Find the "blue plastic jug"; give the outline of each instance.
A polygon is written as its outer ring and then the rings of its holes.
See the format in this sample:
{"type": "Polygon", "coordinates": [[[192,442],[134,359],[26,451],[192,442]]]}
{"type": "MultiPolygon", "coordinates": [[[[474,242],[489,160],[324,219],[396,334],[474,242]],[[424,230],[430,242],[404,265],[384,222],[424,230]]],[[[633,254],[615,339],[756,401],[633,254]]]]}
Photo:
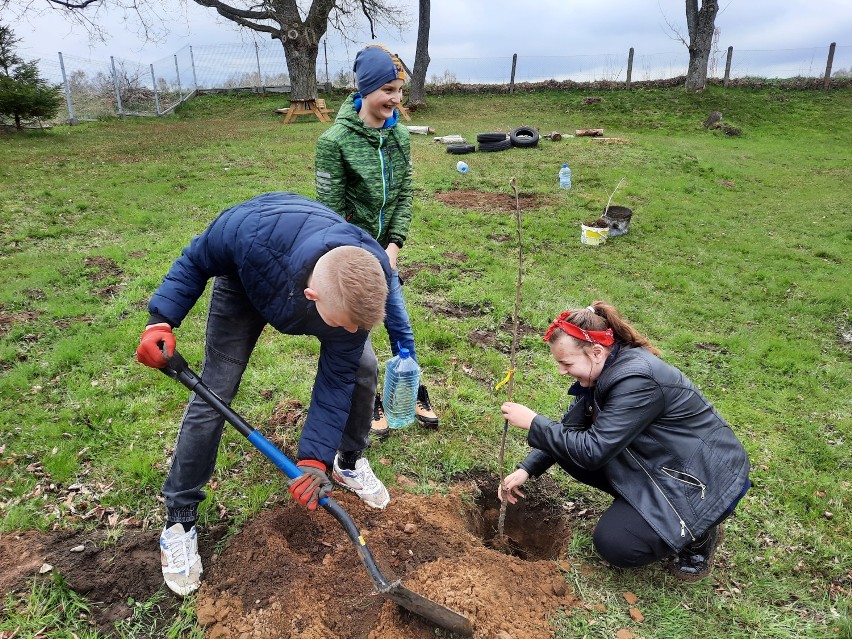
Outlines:
{"type": "Polygon", "coordinates": [[[417,396],[420,378],[420,368],[417,362],[410,356],[408,349],[400,347],[398,354],[386,362],[382,397],[386,420],[390,428],[396,429],[404,427],[414,422],[417,396]]]}
{"type": "Polygon", "coordinates": [[[559,186],[563,189],[570,190],[572,185],[571,182],[571,170],[566,162],[565,162],[559,172],[559,186]]]}

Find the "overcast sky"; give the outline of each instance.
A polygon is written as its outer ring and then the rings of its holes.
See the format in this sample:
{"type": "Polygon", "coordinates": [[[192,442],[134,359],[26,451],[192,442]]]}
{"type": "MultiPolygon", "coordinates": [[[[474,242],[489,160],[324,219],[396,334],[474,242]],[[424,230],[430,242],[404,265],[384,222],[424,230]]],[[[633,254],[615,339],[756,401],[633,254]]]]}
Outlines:
{"type": "MultiPolygon", "coordinates": [[[[485,58],[501,56],[567,56],[626,52],[632,45],[638,54],[684,51],[668,24],[686,35],[684,0],[545,0],[528,3],[520,0],[432,0],[430,54],[433,59],[456,58],[485,58]]],[[[250,42],[254,36],[191,0],[165,0],[147,3],[159,7],[152,21],[158,31],[167,23],[169,32],[157,42],[146,42],[130,16],[102,10],[85,14],[107,30],[106,42],[92,42],[83,26],[73,26],[63,16],[63,10],[47,9],[16,18],[14,9],[6,9],[0,21],[11,26],[20,39],[19,52],[25,59],[42,58],[56,60],[56,53],[98,59],[121,58],[145,63],[172,54],[187,45],[208,45],[250,42]]],[[[716,26],[721,30],[720,49],[733,46],[735,50],[772,50],[828,47],[831,41],[844,48],[843,65],[852,48],[852,0],[722,0],[716,26]]],[[[396,0],[397,6],[406,7],[412,23],[402,35],[380,31],[376,41],[385,44],[413,64],[416,39],[417,0],[396,0]]],[[[330,31],[327,38],[328,58],[351,59],[356,51],[370,40],[368,31],[348,34],[355,43],[346,44],[330,31]]],[[[48,6],[46,0],[12,0],[12,5],[48,6]]]]}

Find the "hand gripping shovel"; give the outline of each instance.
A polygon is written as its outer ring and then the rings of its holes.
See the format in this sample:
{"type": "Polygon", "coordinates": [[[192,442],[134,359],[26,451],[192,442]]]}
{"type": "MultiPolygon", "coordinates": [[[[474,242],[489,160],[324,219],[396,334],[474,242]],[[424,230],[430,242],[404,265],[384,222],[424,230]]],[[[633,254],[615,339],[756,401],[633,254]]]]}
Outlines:
{"type": "MultiPolygon", "coordinates": [[[[461,635],[470,636],[473,632],[470,620],[463,616],[404,587],[399,579],[391,584],[384,578],[356,525],[346,511],[330,497],[324,497],[318,503],[339,522],[356,548],[360,559],[373,581],[378,594],[395,602],[399,605],[441,627],[461,635]]],[[[175,350],[166,367],[160,370],[170,377],[177,380],[205,401],[219,413],[273,463],[291,479],[301,476],[302,472],[297,466],[257,430],[252,427],[226,403],[207,387],[189,367],[183,357],[175,350]]]]}

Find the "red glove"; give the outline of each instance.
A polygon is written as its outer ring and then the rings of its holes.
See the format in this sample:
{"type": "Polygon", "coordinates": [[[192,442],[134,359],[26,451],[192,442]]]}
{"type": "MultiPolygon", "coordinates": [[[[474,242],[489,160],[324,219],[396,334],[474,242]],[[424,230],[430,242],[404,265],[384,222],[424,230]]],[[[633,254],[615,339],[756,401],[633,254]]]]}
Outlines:
{"type": "Polygon", "coordinates": [[[167,357],[171,357],[175,352],[176,342],[171,327],[168,323],[158,323],[147,326],[141,335],[140,342],[136,352],[136,360],[150,368],[164,368],[168,363],[167,357]]]}
{"type": "Polygon", "coordinates": [[[326,474],[327,468],[324,462],[308,459],[297,462],[297,466],[304,471],[304,474],[288,482],[288,489],[294,499],[309,510],[316,510],[319,500],[331,492],[333,485],[326,474]]]}

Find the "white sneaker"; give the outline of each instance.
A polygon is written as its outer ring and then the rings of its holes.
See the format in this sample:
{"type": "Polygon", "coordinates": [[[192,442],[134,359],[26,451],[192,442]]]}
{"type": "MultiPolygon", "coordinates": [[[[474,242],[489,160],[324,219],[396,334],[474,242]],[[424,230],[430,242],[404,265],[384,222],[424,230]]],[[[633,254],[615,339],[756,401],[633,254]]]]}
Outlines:
{"type": "Polygon", "coordinates": [[[332,477],[337,483],[355,492],[368,506],[378,509],[384,509],[390,501],[390,496],[386,488],[373,472],[367,459],[363,457],[357,460],[355,470],[341,469],[339,465],[339,454],[334,458],[332,477]]]}
{"type": "Polygon", "coordinates": [[[166,585],[174,592],[182,596],[188,595],[199,588],[203,569],[197,543],[197,530],[195,526],[185,533],[182,524],[178,523],[162,531],[160,538],[161,558],[162,571],[166,585]]]}

